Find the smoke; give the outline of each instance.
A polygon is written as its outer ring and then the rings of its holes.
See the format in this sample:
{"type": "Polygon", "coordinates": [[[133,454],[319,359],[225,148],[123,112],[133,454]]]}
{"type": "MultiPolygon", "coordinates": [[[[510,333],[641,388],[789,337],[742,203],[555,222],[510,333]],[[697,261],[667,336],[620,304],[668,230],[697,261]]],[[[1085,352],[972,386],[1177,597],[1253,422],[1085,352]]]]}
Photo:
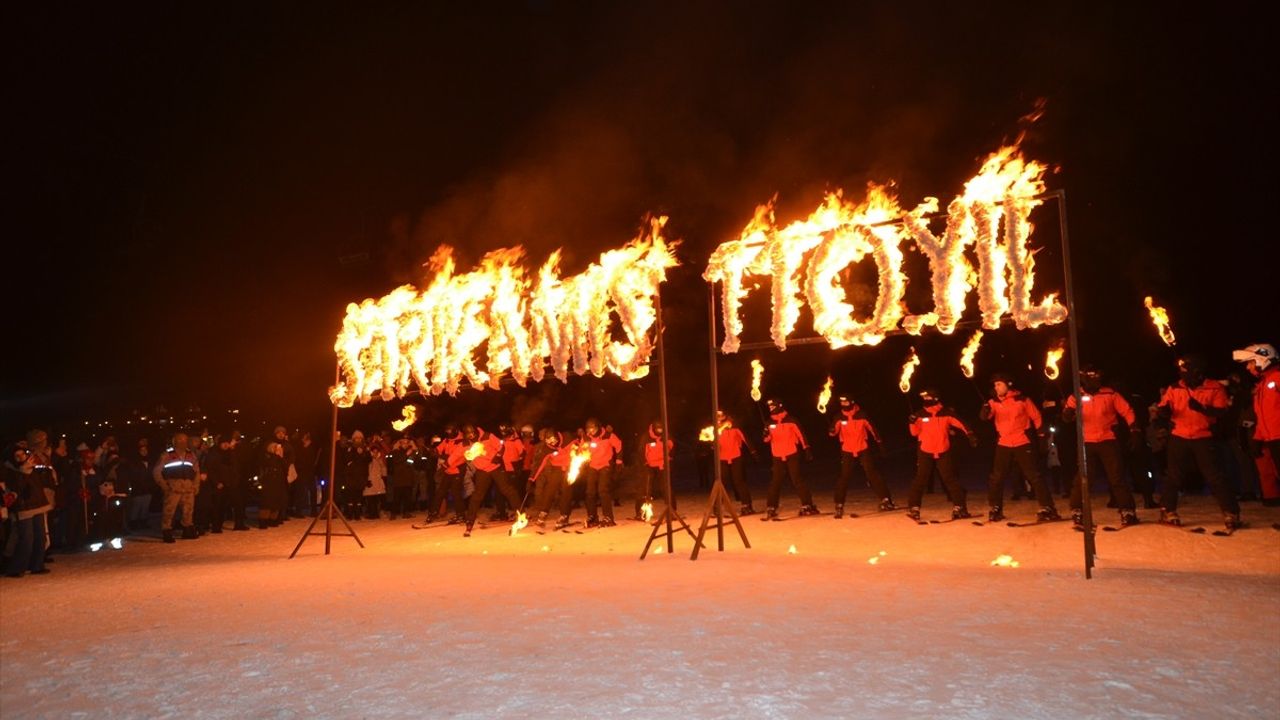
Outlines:
{"type": "MultiPolygon", "coordinates": [[[[455,181],[436,202],[391,220],[389,260],[392,282],[415,281],[421,261],[441,242],[460,247],[462,265],[491,248],[522,244],[535,265],[560,246],[566,249],[566,270],[577,271],[577,263],[632,236],[646,211],[672,215],[671,236],[685,238],[689,254],[698,258],[742,228],[756,206],[781,190],[779,221],[783,225],[813,209],[826,189],[863,186],[867,180],[916,179],[908,171],[927,173],[943,112],[955,104],[956,90],[937,83],[921,87],[912,73],[928,76],[915,60],[891,82],[878,77],[886,61],[906,60],[908,29],[884,18],[862,18],[855,34],[812,21],[811,14],[774,6],[755,13],[724,13],[713,6],[694,5],[657,8],[619,6],[600,22],[580,55],[599,61],[547,98],[538,119],[495,140],[498,159],[455,181]],[[778,44],[779,33],[788,33],[786,44],[778,44]]],[[[970,170],[972,149],[949,159],[959,171],[970,170]]],[[[929,192],[937,192],[937,178],[929,179],[929,192]]]]}

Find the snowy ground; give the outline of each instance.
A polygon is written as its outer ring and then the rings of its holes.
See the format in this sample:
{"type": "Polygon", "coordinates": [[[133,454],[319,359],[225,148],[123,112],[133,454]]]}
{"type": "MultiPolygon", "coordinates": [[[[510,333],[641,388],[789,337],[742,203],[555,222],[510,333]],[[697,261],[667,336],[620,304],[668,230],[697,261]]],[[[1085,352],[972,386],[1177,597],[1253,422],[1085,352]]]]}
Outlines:
{"type": "MultiPolygon", "coordinates": [[[[689,562],[690,539],[678,537],[676,553],[637,561],[649,528],[636,523],[583,535],[526,531],[514,539],[495,526],[465,540],[456,528],[411,530],[407,521],[356,522],[367,548],[337,537],[334,556],[322,556],[323,539],[311,538],[297,559],[285,559],[306,525],[297,519],[276,530],[224,534],[167,546],[150,537],[129,542],[122,551],[59,557],[51,575],[0,582],[0,717],[52,717],[571,717],[1144,718],[1261,718],[1280,713],[1280,533],[1270,528],[1280,512],[1247,504],[1248,529],[1225,539],[1147,525],[1098,536],[1099,558],[1094,580],[1083,580],[1081,538],[1064,523],[1021,529],[951,524],[916,527],[895,512],[837,521],[828,516],[773,523],[745,520],[752,550],[727,537],[728,551],[689,562]],[[1014,556],[1019,568],[991,567],[1001,554],[1014,556]]],[[[1208,498],[1194,497],[1183,510],[1188,522],[1219,522],[1208,498]]],[[[925,515],[943,516],[942,497],[932,495],[925,515]]],[[[1014,504],[1011,513],[1025,520],[1032,507],[1014,504]]]]}

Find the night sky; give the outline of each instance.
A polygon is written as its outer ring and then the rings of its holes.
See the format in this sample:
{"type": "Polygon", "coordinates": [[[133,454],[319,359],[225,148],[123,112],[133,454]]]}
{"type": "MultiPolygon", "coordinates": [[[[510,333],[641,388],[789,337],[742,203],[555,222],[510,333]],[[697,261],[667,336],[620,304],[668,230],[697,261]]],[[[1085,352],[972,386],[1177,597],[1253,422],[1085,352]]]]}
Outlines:
{"type": "MultiPolygon", "coordinates": [[[[713,246],[736,235],[757,205],[778,192],[781,221],[803,217],[835,186],[858,198],[867,180],[895,180],[907,206],[931,194],[949,200],[987,154],[1026,128],[1025,152],[1058,168],[1048,186],[1067,189],[1083,354],[1146,393],[1172,378],[1172,357],[1151,329],[1140,301],[1148,293],[1170,309],[1182,347],[1206,352],[1219,372],[1230,369],[1229,349],[1260,340],[1278,342],[1275,309],[1276,83],[1270,73],[1274,27],[1257,6],[1220,2],[1184,10],[1169,4],[1116,3],[1090,9],[1056,4],[658,3],[545,2],[398,4],[44,3],[9,13],[9,201],[5,304],[12,309],[0,406],[7,427],[126,412],[156,404],[233,407],[294,423],[324,418],[334,343],[345,304],[421,278],[420,265],[439,242],[454,244],[468,262],[494,248],[523,243],[536,263],[563,245],[570,270],[634,235],[644,212],[666,212],[684,264],[665,289],[678,416],[694,424],[706,411],[705,287],[697,277],[713,246]],[[1046,114],[1029,128],[1019,122],[1042,98],[1046,114]]],[[[804,349],[763,355],[778,379],[770,390],[806,404],[828,370],[881,414],[906,412],[892,382],[910,342],[895,337],[878,348],[804,349]]],[[[618,408],[615,393],[648,393],[624,412],[651,414],[653,382],[625,389],[615,380],[578,379],[503,396],[437,403],[428,415],[513,413],[535,421],[618,408]]],[[[996,334],[978,359],[981,374],[1041,357],[1058,329],[996,334]]],[[[922,379],[977,402],[954,367],[963,336],[918,338],[922,379]]],[[[1041,292],[1061,287],[1055,216],[1039,228],[1041,292]]],[[[762,305],[749,317],[747,339],[767,338],[768,312],[762,305]]],[[[726,383],[736,389],[749,356],[725,359],[726,383]]],[[[912,264],[910,287],[925,292],[928,272],[912,264]]],[[[1038,366],[1025,383],[1045,393],[1038,366]]]]}

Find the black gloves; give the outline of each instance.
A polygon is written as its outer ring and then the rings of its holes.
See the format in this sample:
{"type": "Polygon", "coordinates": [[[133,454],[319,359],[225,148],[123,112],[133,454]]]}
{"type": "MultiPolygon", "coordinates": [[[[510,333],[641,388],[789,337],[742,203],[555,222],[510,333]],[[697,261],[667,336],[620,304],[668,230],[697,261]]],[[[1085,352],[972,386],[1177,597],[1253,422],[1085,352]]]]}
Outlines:
{"type": "Polygon", "coordinates": [[[972,433],[968,433],[967,437],[969,444],[972,448],[977,448],[979,443],[978,437],[972,433]]]}
{"type": "Polygon", "coordinates": [[[811,448],[804,448],[804,456],[806,461],[813,462],[813,454],[811,448]]]}
{"type": "Polygon", "coordinates": [[[979,415],[980,419],[986,421],[991,419],[992,415],[992,411],[991,407],[989,403],[984,403],[980,410],[979,415]]]}

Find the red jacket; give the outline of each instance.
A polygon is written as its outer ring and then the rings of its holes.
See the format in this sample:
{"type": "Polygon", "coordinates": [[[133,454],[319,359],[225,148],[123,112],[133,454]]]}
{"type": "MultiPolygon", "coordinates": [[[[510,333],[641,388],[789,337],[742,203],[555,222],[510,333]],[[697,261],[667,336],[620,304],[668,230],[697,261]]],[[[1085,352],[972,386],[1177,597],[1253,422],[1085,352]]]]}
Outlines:
{"type": "Polygon", "coordinates": [[[606,436],[589,437],[584,441],[591,450],[591,457],[589,461],[589,467],[597,470],[610,466],[616,456],[621,454],[622,448],[621,442],[617,435],[612,433],[606,436]]]}
{"type": "Polygon", "coordinates": [[[1042,417],[1034,403],[1016,391],[1009,391],[1003,399],[995,398],[988,401],[998,436],[998,445],[1011,448],[1024,446],[1030,444],[1030,440],[1027,436],[1027,431],[1032,428],[1039,430],[1042,423],[1042,417]]]}
{"type": "MultiPolygon", "coordinates": [[[[661,469],[664,468],[662,447],[656,438],[650,440],[650,442],[646,443],[644,450],[644,456],[646,465],[651,468],[661,469]]],[[[669,453],[674,446],[674,442],[668,439],[666,443],[669,453]]]]}
{"type": "Polygon", "coordinates": [[[447,475],[455,475],[460,474],[465,463],[465,455],[466,445],[460,440],[445,438],[437,447],[438,454],[444,465],[444,470],[447,475]]]}
{"type": "MultiPolygon", "coordinates": [[[[1123,396],[1108,387],[1103,387],[1095,394],[1083,394],[1080,411],[1084,430],[1084,442],[1095,443],[1116,439],[1113,428],[1119,417],[1131,428],[1135,427],[1136,418],[1131,406],[1123,396]]],[[[1076,397],[1072,396],[1067,398],[1064,408],[1073,409],[1077,407],[1076,397]]]]}
{"type": "Polygon", "coordinates": [[[831,433],[832,437],[838,437],[842,451],[850,453],[856,457],[866,450],[869,445],[868,438],[872,438],[878,441],[879,437],[870,421],[860,415],[856,409],[849,411],[841,411],[842,417],[836,424],[831,433]]]}
{"type": "Polygon", "coordinates": [[[773,457],[785,459],[796,453],[799,448],[807,449],[808,445],[798,425],[790,419],[790,415],[784,414],[773,423],[768,425],[764,440],[770,444],[773,457]]]}
{"type": "Polygon", "coordinates": [[[500,460],[503,450],[504,441],[491,433],[486,433],[481,429],[481,435],[478,441],[483,447],[482,454],[471,461],[478,472],[491,472],[501,468],[500,460]]]}
{"type": "Polygon", "coordinates": [[[1280,365],[1273,365],[1263,373],[1254,389],[1254,407],[1257,423],[1255,427],[1254,438],[1260,441],[1280,440],[1280,365]]]}
{"type": "Polygon", "coordinates": [[[524,442],[517,436],[512,436],[502,441],[504,442],[502,458],[505,469],[509,473],[514,471],[517,466],[523,466],[523,462],[525,454],[525,449],[524,442]]]}
{"type": "Polygon", "coordinates": [[[1166,388],[1159,402],[1159,407],[1168,407],[1173,425],[1171,435],[1188,440],[1209,438],[1213,435],[1211,430],[1214,419],[1189,407],[1189,401],[1194,396],[1205,408],[1228,408],[1229,401],[1225,388],[1216,380],[1206,379],[1201,385],[1193,389],[1189,388],[1180,380],[1177,385],[1166,388]]]}
{"type": "Polygon", "coordinates": [[[724,462],[732,462],[742,456],[742,450],[746,443],[745,438],[741,430],[735,427],[725,427],[720,430],[719,439],[720,460],[724,462]]]}
{"type": "Polygon", "coordinates": [[[953,427],[968,435],[969,429],[955,417],[948,415],[938,415],[939,410],[927,410],[928,415],[919,418],[909,426],[911,434],[919,439],[920,450],[931,455],[936,458],[950,449],[950,431],[953,427]]]}
{"type": "Polygon", "coordinates": [[[547,468],[556,468],[566,472],[571,462],[571,452],[565,448],[561,447],[544,455],[538,467],[531,477],[531,481],[536,481],[547,468]]]}

